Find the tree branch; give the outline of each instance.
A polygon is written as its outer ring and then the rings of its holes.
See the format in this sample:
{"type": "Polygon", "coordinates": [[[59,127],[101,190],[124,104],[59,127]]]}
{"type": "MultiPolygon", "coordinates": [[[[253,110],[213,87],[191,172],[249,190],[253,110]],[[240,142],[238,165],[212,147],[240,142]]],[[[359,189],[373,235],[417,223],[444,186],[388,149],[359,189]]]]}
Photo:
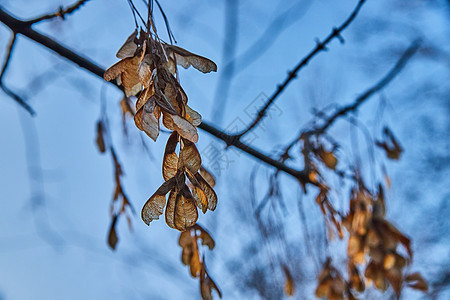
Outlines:
{"type": "Polygon", "coordinates": [[[283,163],[272,158],[266,155],[252,147],[246,144],[239,141],[235,136],[227,134],[220,130],[205,122],[203,122],[199,125],[199,129],[200,128],[226,143],[229,146],[233,146],[240,149],[261,161],[278,169],[296,178],[304,183],[310,183],[310,179],[308,178],[308,174],[304,171],[300,171],[289,167],[283,163]]]}
{"type": "Polygon", "coordinates": [[[87,2],[90,0],[78,0],[77,2],[70,6],[65,9],[61,6],[60,6],[58,11],[52,14],[47,14],[29,21],[26,22],[30,24],[30,25],[33,24],[46,20],[52,19],[58,17],[65,19],[65,15],[69,15],[78,9],[87,2]]]}
{"type": "Polygon", "coordinates": [[[1,70],[0,77],[0,82],[1,82],[6,71],[8,67],[9,63],[12,53],[13,49],[15,45],[16,37],[16,35],[13,31],[13,36],[12,36],[9,44],[7,49],[7,53],[5,57],[5,60],[3,66],[1,70]]]}
{"type": "Polygon", "coordinates": [[[389,84],[404,67],[411,57],[416,53],[419,48],[421,43],[420,40],[416,40],[410,45],[390,71],[378,82],[357,98],[353,103],[343,107],[330,116],[322,126],[310,131],[310,134],[318,135],[326,131],[339,117],[344,116],[350,112],[355,111],[368,99],[389,84]]]}
{"type": "Polygon", "coordinates": [[[0,5],[0,21],[10,28],[11,30],[17,34],[21,34],[26,37],[38,43],[73,62],[81,67],[98,76],[103,78],[104,69],[100,67],[88,59],[85,58],[72,51],[66,47],[58,43],[52,39],[32,29],[30,23],[18,20],[3,10],[3,9],[0,5]]]}
{"type": "Polygon", "coordinates": [[[9,65],[9,64],[15,44],[16,40],[16,34],[17,33],[13,32],[13,35],[8,46],[7,51],[3,65],[0,75],[0,87],[8,96],[12,98],[32,115],[36,114],[35,113],[32,107],[23,99],[4,85],[3,78],[5,73],[9,65]]]}
{"type": "Polygon", "coordinates": [[[236,135],[239,138],[246,134],[254,128],[266,115],[267,110],[284,90],[293,79],[296,78],[297,74],[301,69],[307,65],[310,60],[320,52],[327,50],[326,46],[335,38],[339,39],[342,43],[344,41],[341,35],[342,31],[344,31],[356,17],[366,0],[359,0],[358,4],[350,15],[345,22],[338,27],[333,29],[331,33],[322,41],[318,41],[316,47],[305,57],[295,66],[295,68],[288,72],[288,77],[284,81],[284,82],[278,85],[275,91],[268,99],[264,106],[259,110],[257,115],[254,121],[244,130],[236,135]]]}
{"type": "MultiPolygon", "coordinates": [[[[90,60],[83,57],[48,37],[32,29],[30,23],[18,20],[6,12],[0,6],[0,22],[2,22],[17,34],[21,34],[30,39],[60,55],[84,69],[103,79],[103,75],[105,70],[90,60]]],[[[302,171],[296,170],[276,160],[256,149],[246,144],[241,142],[233,136],[229,135],[209,124],[203,121],[199,126],[199,128],[209,133],[215,137],[223,141],[229,146],[233,146],[254,157],[262,162],[274,167],[294,177],[304,183],[310,182],[307,175],[302,171]]],[[[111,83],[117,86],[114,82],[109,82],[111,83]]]]}

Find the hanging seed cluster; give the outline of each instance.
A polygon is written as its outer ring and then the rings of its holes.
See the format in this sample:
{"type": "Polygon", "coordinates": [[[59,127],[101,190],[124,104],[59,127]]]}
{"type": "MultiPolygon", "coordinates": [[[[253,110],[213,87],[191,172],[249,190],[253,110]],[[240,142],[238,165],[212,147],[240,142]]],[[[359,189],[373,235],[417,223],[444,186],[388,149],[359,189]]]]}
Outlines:
{"type": "Polygon", "coordinates": [[[109,68],[104,75],[104,79],[108,81],[115,80],[122,86],[127,97],[137,96],[134,118],[136,127],[143,131],[151,138],[156,141],[160,130],[160,118],[165,127],[172,131],[166,146],[162,169],[163,177],[165,181],[155,193],[151,196],[142,209],[141,216],[144,222],[149,225],[151,221],[158,219],[165,212],[166,223],[172,228],[183,231],[196,224],[198,217],[198,207],[204,214],[208,210],[214,211],[217,204],[217,196],[212,187],[214,179],[201,165],[201,157],[195,145],[198,140],[197,126],[201,123],[201,115],[187,105],[188,98],[179,82],[177,65],[187,68],[191,66],[204,73],[218,70],[216,64],[210,60],[179,47],[162,42],[156,34],[142,30],[135,30],[128,38],[116,55],[121,60],[109,68]],[[170,195],[166,202],[166,194],[170,195]]]}

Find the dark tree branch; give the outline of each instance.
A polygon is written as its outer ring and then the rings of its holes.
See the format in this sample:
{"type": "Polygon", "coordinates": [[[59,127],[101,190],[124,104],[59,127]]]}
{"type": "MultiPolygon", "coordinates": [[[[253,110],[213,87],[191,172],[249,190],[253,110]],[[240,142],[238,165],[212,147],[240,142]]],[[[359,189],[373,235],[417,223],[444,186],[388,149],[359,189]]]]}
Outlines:
{"type": "Polygon", "coordinates": [[[8,46],[7,51],[3,65],[0,75],[0,87],[5,93],[6,94],[13,99],[20,105],[25,109],[32,115],[36,114],[35,113],[32,107],[22,98],[5,86],[3,79],[5,73],[9,65],[16,40],[16,34],[17,33],[13,32],[13,35],[8,46]]]}
{"type": "Polygon", "coordinates": [[[5,57],[5,62],[4,60],[3,66],[1,70],[0,77],[0,82],[1,82],[6,71],[8,67],[9,63],[12,53],[13,49],[15,45],[16,37],[16,35],[13,31],[13,36],[12,36],[9,44],[7,49],[7,53],[5,57]]]}
{"type": "Polygon", "coordinates": [[[63,19],[68,15],[69,15],[78,9],[87,2],[90,0],[78,0],[77,2],[66,8],[65,9],[61,6],[60,6],[58,11],[52,14],[47,14],[29,21],[26,23],[33,24],[40,22],[44,20],[47,20],[59,17],[63,19]]]}
{"type": "Polygon", "coordinates": [[[9,14],[0,6],[0,21],[10,28],[14,32],[17,34],[21,34],[26,37],[62,56],[90,72],[98,76],[103,78],[103,74],[105,70],[94,63],[88,59],[85,58],[72,51],[66,47],[58,43],[52,39],[32,29],[30,23],[19,20],[13,17],[9,14]]]}
{"type": "MultiPolygon", "coordinates": [[[[71,50],[48,37],[32,29],[30,23],[18,20],[7,13],[0,6],[0,22],[2,22],[17,34],[21,34],[30,39],[60,55],[84,69],[94,74],[103,79],[104,69],[91,61],[79,55],[71,50]]],[[[211,125],[206,122],[202,122],[198,127],[223,141],[229,146],[233,146],[240,149],[261,161],[278,169],[294,177],[304,183],[310,182],[307,175],[303,171],[295,170],[248,145],[241,142],[233,136],[227,134],[211,125]]],[[[113,81],[111,83],[117,86],[113,81]]]]}
{"type": "Polygon", "coordinates": [[[3,91],[6,94],[10,97],[12,98],[20,105],[32,115],[35,115],[35,112],[33,108],[21,97],[12,91],[8,88],[2,83],[1,82],[0,87],[3,91]]]}
{"type": "Polygon", "coordinates": [[[234,136],[227,134],[220,130],[205,122],[203,122],[199,125],[199,129],[200,128],[226,143],[229,146],[233,146],[240,149],[261,161],[278,169],[296,178],[305,184],[310,182],[306,172],[293,169],[289,167],[281,162],[274,159],[266,155],[252,147],[240,141],[234,136]]]}
{"type": "Polygon", "coordinates": [[[246,134],[259,124],[259,123],[266,115],[267,110],[284,90],[292,80],[296,77],[299,70],[306,66],[310,60],[320,52],[327,50],[326,46],[335,38],[336,38],[342,42],[344,41],[341,34],[350,24],[356,17],[366,0],[359,0],[357,5],[351,14],[343,24],[337,28],[333,28],[332,32],[322,41],[318,41],[316,47],[305,57],[295,66],[295,68],[288,72],[288,77],[284,81],[284,82],[278,85],[276,90],[269,98],[263,107],[259,111],[254,121],[243,131],[236,135],[239,138],[246,134]]]}

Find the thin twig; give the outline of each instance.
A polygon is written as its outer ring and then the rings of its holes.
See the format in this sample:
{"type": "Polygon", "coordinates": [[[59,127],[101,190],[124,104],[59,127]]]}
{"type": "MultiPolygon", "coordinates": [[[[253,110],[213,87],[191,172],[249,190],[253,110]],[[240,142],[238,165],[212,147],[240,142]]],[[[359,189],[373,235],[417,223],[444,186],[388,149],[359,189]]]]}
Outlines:
{"type": "Polygon", "coordinates": [[[316,47],[305,57],[295,66],[295,68],[288,72],[288,77],[284,81],[284,82],[278,85],[275,91],[268,99],[264,106],[259,110],[257,115],[254,121],[243,131],[236,135],[239,138],[246,134],[259,124],[259,123],[266,115],[266,113],[269,108],[288,85],[292,80],[296,77],[299,70],[306,66],[310,60],[320,52],[324,51],[327,49],[326,47],[332,40],[336,38],[342,42],[344,41],[341,35],[342,31],[344,31],[356,17],[366,0],[359,0],[358,4],[350,15],[344,23],[340,26],[336,28],[333,28],[332,32],[322,41],[318,41],[316,47]]]}
{"type": "Polygon", "coordinates": [[[311,134],[318,135],[326,131],[338,118],[358,109],[360,105],[364,103],[365,101],[388,85],[399,73],[405,66],[411,57],[416,53],[419,48],[421,43],[420,40],[416,40],[410,45],[397,62],[391,70],[379,81],[365,92],[358,97],[353,103],[343,107],[337,111],[331,116],[327,120],[322,126],[316,128],[310,132],[311,134]]]}
{"type": "Polygon", "coordinates": [[[135,24],[136,30],[138,30],[139,26],[136,16],[136,14],[130,1],[128,1],[129,6],[131,10],[135,24]]]}
{"type": "Polygon", "coordinates": [[[7,53],[5,57],[5,62],[4,60],[3,66],[1,70],[0,77],[0,82],[1,82],[6,71],[9,65],[9,63],[12,53],[13,49],[15,45],[16,38],[16,34],[14,31],[12,36],[9,45],[8,43],[7,53]]]}
{"type": "Polygon", "coordinates": [[[135,6],[132,0],[128,0],[128,2],[132,10],[133,11],[137,14],[141,21],[144,25],[145,27],[149,26],[147,24],[141,15],[138,10],[135,6]]]}
{"type": "Polygon", "coordinates": [[[172,45],[173,42],[177,43],[177,42],[173,33],[169,25],[169,22],[167,17],[163,9],[158,0],[155,0],[156,3],[160,11],[162,16],[165,23],[166,29],[168,34],[169,40],[172,45]]]}
{"type": "Polygon", "coordinates": [[[13,30],[13,35],[8,46],[7,51],[3,65],[0,75],[0,87],[5,93],[6,94],[13,99],[20,105],[25,109],[32,115],[36,114],[35,113],[35,112],[31,106],[21,97],[16,94],[6,87],[3,81],[4,74],[5,74],[12,56],[12,53],[15,45],[16,39],[16,34],[13,30]]]}
{"type": "Polygon", "coordinates": [[[337,119],[346,115],[351,112],[356,111],[363,103],[386,87],[402,70],[410,59],[418,50],[421,44],[420,40],[415,40],[405,51],[396,63],[383,78],[381,78],[378,82],[363,93],[351,103],[339,109],[329,117],[325,118],[324,124],[316,127],[310,130],[301,130],[297,137],[285,147],[283,154],[280,155],[280,161],[285,162],[289,157],[289,153],[293,146],[299,142],[302,138],[306,140],[313,135],[317,136],[323,134],[337,119]]]}
{"type": "Polygon", "coordinates": [[[47,14],[29,21],[27,22],[30,24],[34,24],[40,22],[44,20],[47,20],[59,17],[63,19],[65,19],[66,16],[71,14],[78,9],[87,2],[90,0],[78,0],[77,2],[66,8],[65,9],[61,6],[60,6],[58,11],[52,14],[47,14]]]}

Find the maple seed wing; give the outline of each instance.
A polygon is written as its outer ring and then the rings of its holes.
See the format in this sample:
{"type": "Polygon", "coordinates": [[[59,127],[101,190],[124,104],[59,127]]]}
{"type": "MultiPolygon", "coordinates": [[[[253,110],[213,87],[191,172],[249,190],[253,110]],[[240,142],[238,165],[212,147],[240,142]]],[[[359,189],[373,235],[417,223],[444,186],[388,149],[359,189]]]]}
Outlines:
{"type": "Polygon", "coordinates": [[[122,59],[130,57],[133,57],[138,47],[134,41],[136,39],[137,35],[137,30],[135,30],[127,39],[126,41],[117,52],[116,57],[122,59]]]}
{"type": "Polygon", "coordinates": [[[151,57],[148,53],[147,55],[145,55],[143,60],[139,65],[138,73],[140,78],[140,82],[146,87],[148,86],[151,81],[152,75],[152,61],[151,57]]]}
{"type": "Polygon", "coordinates": [[[173,114],[181,114],[180,104],[177,100],[178,90],[175,84],[170,83],[166,83],[164,90],[164,95],[163,99],[167,102],[168,102],[167,106],[171,107],[174,112],[167,111],[173,114]]]}
{"type": "Polygon", "coordinates": [[[204,192],[208,200],[208,209],[212,211],[214,211],[217,205],[217,196],[214,190],[199,173],[198,173],[194,175],[198,182],[200,187],[204,192]]]}
{"type": "Polygon", "coordinates": [[[202,121],[201,116],[198,112],[194,110],[187,105],[186,106],[186,112],[188,116],[188,118],[187,118],[190,123],[197,127],[198,126],[200,125],[202,121]]]}
{"type": "Polygon", "coordinates": [[[208,208],[208,198],[207,198],[205,193],[202,189],[198,181],[195,177],[195,176],[190,173],[188,169],[186,172],[187,177],[192,184],[191,190],[192,188],[192,193],[196,206],[201,209],[204,214],[205,214],[208,208]]]}
{"type": "Polygon", "coordinates": [[[428,289],[428,285],[427,283],[420,274],[420,273],[415,272],[417,273],[413,273],[407,276],[405,280],[406,280],[408,286],[414,289],[420,290],[426,292],[428,289]]]}
{"type": "Polygon", "coordinates": [[[122,60],[114,64],[109,68],[106,70],[103,76],[106,81],[110,81],[116,78],[121,74],[125,64],[126,64],[124,60],[122,60]]]}
{"type": "Polygon", "coordinates": [[[211,187],[214,188],[215,184],[215,179],[213,175],[207,170],[202,166],[201,165],[200,172],[201,175],[211,187]]]}
{"type": "Polygon", "coordinates": [[[157,107],[153,101],[147,101],[147,102],[144,106],[142,116],[141,125],[146,134],[155,141],[156,141],[157,138],[159,134],[159,124],[160,112],[159,107],[157,107]]]}
{"type": "Polygon", "coordinates": [[[199,276],[201,271],[201,265],[198,248],[197,240],[194,237],[192,245],[192,257],[190,261],[190,268],[191,276],[195,278],[199,276]]]}
{"type": "Polygon", "coordinates": [[[141,214],[142,220],[143,220],[145,224],[149,225],[151,221],[159,219],[159,217],[164,211],[164,207],[166,203],[166,199],[164,195],[153,194],[145,204],[143,207],[141,214]]]}
{"type": "Polygon", "coordinates": [[[176,131],[184,138],[194,143],[198,142],[198,135],[196,127],[194,126],[189,122],[180,116],[176,115],[173,115],[169,113],[163,113],[163,122],[164,126],[170,130],[172,130],[176,131]]]}
{"type": "Polygon", "coordinates": [[[188,198],[182,195],[178,195],[175,204],[175,219],[174,221],[176,229],[181,230],[179,231],[184,231],[195,224],[198,218],[198,212],[196,207],[193,202],[192,198],[188,198]]]}
{"type": "Polygon", "coordinates": [[[199,152],[197,148],[194,143],[187,141],[185,141],[183,149],[180,152],[180,159],[181,159],[184,166],[193,174],[197,173],[200,169],[201,165],[201,157],[199,152]]]}
{"type": "Polygon", "coordinates": [[[125,60],[122,61],[126,61],[123,71],[121,75],[121,81],[126,93],[127,97],[134,95],[141,91],[141,85],[138,71],[139,65],[139,57],[135,56],[137,57],[123,59],[125,60]]]}
{"type": "MultiPolygon", "coordinates": [[[[134,119],[136,127],[142,131],[144,131],[143,124],[144,106],[147,105],[147,112],[149,109],[149,105],[150,107],[155,105],[155,97],[153,94],[153,90],[149,88],[147,88],[142,91],[137,101],[136,102],[136,113],[134,117],[134,119]]],[[[155,117],[158,117],[158,121],[160,117],[156,114],[159,114],[160,110],[158,109],[153,111],[156,112],[155,117]]],[[[159,126],[159,120],[158,122],[158,128],[159,126]]]]}
{"type": "Polygon", "coordinates": [[[195,203],[199,209],[200,208],[204,214],[205,214],[208,208],[208,200],[203,190],[199,187],[194,187],[192,191],[195,202],[195,203]]]}
{"type": "Polygon", "coordinates": [[[199,225],[196,225],[197,229],[200,230],[200,235],[199,237],[202,241],[202,245],[206,245],[211,250],[215,247],[215,243],[213,239],[209,233],[199,225]]]}
{"type": "Polygon", "coordinates": [[[97,133],[96,142],[100,152],[103,153],[105,153],[106,149],[105,144],[103,133],[104,133],[104,128],[103,123],[102,121],[98,121],[97,126],[97,133]]]}
{"type": "Polygon", "coordinates": [[[141,85],[139,76],[138,72],[139,62],[139,57],[136,56],[132,58],[126,58],[122,60],[115,64],[105,71],[104,78],[106,81],[110,81],[118,77],[121,84],[125,89],[126,96],[136,95],[141,89],[141,85]]]}
{"type": "Polygon", "coordinates": [[[179,245],[183,248],[182,253],[181,260],[184,265],[190,265],[191,259],[192,261],[193,249],[192,251],[194,237],[191,236],[191,232],[192,231],[188,230],[181,233],[180,236],[179,241],[179,245]]]}
{"type": "Polygon", "coordinates": [[[164,195],[168,193],[174,186],[175,188],[176,182],[175,178],[170,178],[170,179],[164,182],[158,189],[155,193],[160,195],[164,195]]]}
{"type": "Polygon", "coordinates": [[[322,161],[325,165],[327,167],[330,169],[335,170],[337,165],[338,161],[336,157],[333,152],[329,151],[322,151],[324,152],[320,153],[320,157],[322,161]]]}
{"type": "Polygon", "coordinates": [[[191,66],[204,73],[208,73],[212,71],[217,71],[217,67],[214,62],[204,57],[197,55],[186,50],[180,47],[172,45],[168,45],[169,49],[174,53],[177,64],[181,65],[182,67],[186,69],[191,66]]]}
{"type": "Polygon", "coordinates": [[[222,295],[220,290],[215,283],[209,276],[206,270],[206,266],[204,260],[203,258],[203,260],[202,267],[200,273],[200,287],[201,295],[203,300],[213,300],[212,293],[212,289],[215,289],[220,298],[222,298],[222,295]]]}
{"type": "MultiPolygon", "coordinates": [[[[158,96],[156,99],[156,103],[164,110],[162,111],[169,113],[167,114],[177,115],[179,112],[175,109],[167,98],[163,93],[161,97],[158,96]]],[[[170,129],[169,127],[168,129],[170,129]]]]}
{"type": "Polygon", "coordinates": [[[177,192],[175,191],[171,191],[169,195],[165,213],[165,217],[166,223],[170,228],[177,229],[175,226],[175,206],[177,198],[177,192]]]}
{"type": "Polygon", "coordinates": [[[391,159],[398,160],[403,151],[403,149],[389,128],[385,127],[383,131],[384,139],[384,141],[376,141],[375,144],[379,147],[385,150],[387,157],[391,159]]]}
{"type": "Polygon", "coordinates": [[[164,180],[167,180],[175,176],[177,172],[178,157],[176,153],[175,152],[179,137],[176,131],[174,131],[170,136],[167,142],[164,155],[162,169],[163,176],[164,180]]]}
{"type": "Polygon", "coordinates": [[[144,130],[142,126],[143,109],[143,108],[141,109],[135,113],[134,118],[135,125],[138,129],[142,131],[144,130]]]}
{"type": "Polygon", "coordinates": [[[190,246],[188,245],[192,244],[192,239],[191,230],[189,230],[182,232],[180,235],[178,243],[180,247],[184,248],[190,246]]]}
{"type": "Polygon", "coordinates": [[[158,219],[160,215],[164,212],[164,208],[166,201],[165,195],[173,188],[176,183],[175,178],[171,178],[171,179],[163,183],[153,195],[149,199],[144,205],[141,213],[141,217],[144,222],[149,225],[151,221],[158,219]]]}
{"type": "Polygon", "coordinates": [[[155,90],[151,87],[147,87],[149,88],[144,89],[139,96],[136,102],[135,109],[136,107],[136,111],[139,111],[145,105],[148,100],[155,102],[154,91],[155,90]]]}
{"type": "Polygon", "coordinates": [[[116,226],[118,216],[116,215],[115,215],[112,220],[108,236],[108,245],[112,248],[110,249],[115,250],[118,240],[117,234],[115,228],[115,224],[116,226]]]}
{"type": "Polygon", "coordinates": [[[293,278],[290,272],[290,271],[286,265],[282,265],[282,268],[285,274],[285,284],[284,288],[285,294],[289,296],[293,296],[295,291],[295,286],[293,278]]]}

